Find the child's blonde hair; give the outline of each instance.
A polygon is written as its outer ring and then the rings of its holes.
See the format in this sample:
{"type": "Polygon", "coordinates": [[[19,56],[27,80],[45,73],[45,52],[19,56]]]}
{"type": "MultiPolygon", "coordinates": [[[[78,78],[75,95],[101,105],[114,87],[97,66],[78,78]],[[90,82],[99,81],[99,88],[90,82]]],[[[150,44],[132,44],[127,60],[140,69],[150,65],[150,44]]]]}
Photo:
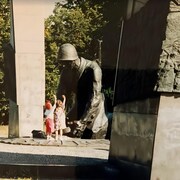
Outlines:
{"type": "Polygon", "coordinates": [[[56,105],[56,107],[60,107],[65,108],[63,106],[63,102],[61,100],[57,100],[56,105]]]}

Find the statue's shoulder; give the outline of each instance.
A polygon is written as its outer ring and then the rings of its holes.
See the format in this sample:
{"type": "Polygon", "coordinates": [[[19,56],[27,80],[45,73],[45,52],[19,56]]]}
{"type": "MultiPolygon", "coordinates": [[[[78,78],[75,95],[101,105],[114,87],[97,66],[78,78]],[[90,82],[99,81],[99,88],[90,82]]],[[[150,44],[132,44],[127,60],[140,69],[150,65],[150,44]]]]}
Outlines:
{"type": "Polygon", "coordinates": [[[90,68],[94,68],[95,67],[100,68],[100,67],[96,60],[90,60],[83,58],[81,58],[81,62],[84,66],[88,68],[89,67],[90,68]]]}

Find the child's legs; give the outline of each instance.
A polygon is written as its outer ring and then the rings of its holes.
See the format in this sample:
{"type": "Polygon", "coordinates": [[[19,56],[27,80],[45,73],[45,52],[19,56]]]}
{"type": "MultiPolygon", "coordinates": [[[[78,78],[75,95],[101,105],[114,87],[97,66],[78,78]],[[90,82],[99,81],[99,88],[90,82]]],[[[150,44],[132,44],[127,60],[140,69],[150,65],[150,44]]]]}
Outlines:
{"type": "Polygon", "coordinates": [[[54,131],[53,125],[54,126],[53,122],[54,121],[48,118],[46,121],[46,132],[47,136],[52,136],[52,132],[54,131]]]}
{"type": "Polygon", "coordinates": [[[50,135],[50,130],[51,132],[50,127],[49,119],[46,119],[46,134],[49,135],[50,135]]]}
{"type": "Polygon", "coordinates": [[[56,122],[55,125],[55,139],[58,140],[58,126],[56,122]]]}
{"type": "Polygon", "coordinates": [[[62,140],[63,133],[63,129],[60,129],[60,140],[62,140]]]}
{"type": "Polygon", "coordinates": [[[58,140],[58,130],[55,130],[55,139],[58,140]]]}

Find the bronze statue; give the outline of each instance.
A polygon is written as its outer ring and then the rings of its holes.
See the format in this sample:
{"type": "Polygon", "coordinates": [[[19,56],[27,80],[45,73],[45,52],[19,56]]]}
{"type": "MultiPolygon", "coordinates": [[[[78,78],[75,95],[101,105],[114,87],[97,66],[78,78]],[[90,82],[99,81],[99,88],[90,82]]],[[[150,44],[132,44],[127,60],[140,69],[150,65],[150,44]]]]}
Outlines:
{"type": "Polygon", "coordinates": [[[63,93],[67,98],[67,110],[66,108],[67,116],[67,123],[71,128],[71,136],[76,137],[86,138],[88,139],[92,138],[96,138],[98,133],[101,137],[97,137],[99,138],[104,138],[107,129],[108,121],[105,113],[104,104],[104,97],[101,91],[101,86],[102,72],[100,67],[95,61],[91,61],[83,58],[79,58],[77,52],[75,48],[72,44],[67,43],[62,45],[59,49],[58,56],[58,60],[63,67],[60,77],[60,81],[57,94],[57,96],[59,99],[63,93]]]}

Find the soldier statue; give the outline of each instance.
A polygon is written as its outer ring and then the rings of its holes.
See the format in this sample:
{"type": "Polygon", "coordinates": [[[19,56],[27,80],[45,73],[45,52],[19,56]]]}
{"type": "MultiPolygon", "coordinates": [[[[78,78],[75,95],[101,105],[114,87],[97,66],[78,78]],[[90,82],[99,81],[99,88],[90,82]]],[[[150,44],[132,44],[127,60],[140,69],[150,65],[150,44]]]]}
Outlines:
{"type": "Polygon", "coordinates": [[[67,43],[62,45],[59,49],[58,54],[58,61],[63,68],[60,75],[60,79],[57,94],[57,98],[61,98],[62,95],[65,95],[67,98],[66,108],[67,124],[71,129],[71,133],[69,135],[72,137],[79,137],[85,139],[100,138],[104,138],[107,131],[108,121],[107,117],[105,113],[104,102],[104,97],[101,91],[101,86],[102,72],[99,66],[96,61],[91,61],[78,56],[76,49],[72,44],[67,43]]]}

